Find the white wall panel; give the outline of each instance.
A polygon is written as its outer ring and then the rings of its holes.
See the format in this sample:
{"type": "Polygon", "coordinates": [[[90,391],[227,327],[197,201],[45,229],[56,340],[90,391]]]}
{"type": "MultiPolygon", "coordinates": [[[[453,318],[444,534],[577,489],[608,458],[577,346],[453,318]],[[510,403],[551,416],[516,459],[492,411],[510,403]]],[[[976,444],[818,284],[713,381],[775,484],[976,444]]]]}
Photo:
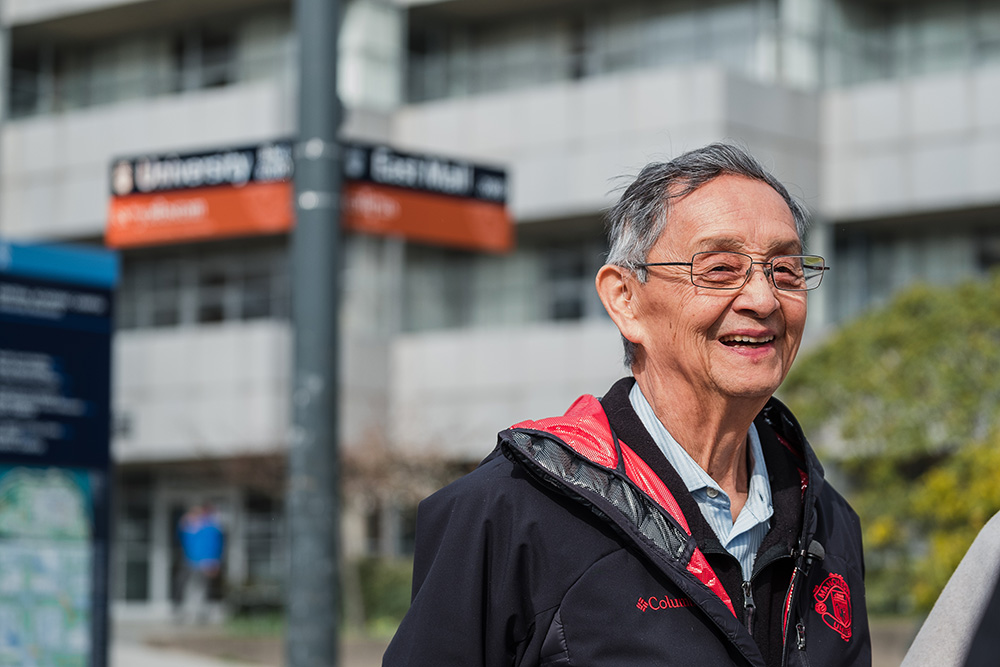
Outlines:
{"type": "Polygon", "coordinates": [[[825,93],[822,110],[823,175],[820,200],[822,211],[827,218],[844,219],[913,214],[951,208],[1000,205],[1000,162],[995,158],[1000,141],[1000,117],[995,110],[1000,101],[1000,68],[985,68],[929,77],[888,81],[825,93]]]}
{"type": "Polygon", "coordinates": [[[868,153],[857,158],[852,169],[848,172],[849,188],[854,206],[860,209],[876,209],[889,201],[905,201],[911,199],[913,190],[912,171],[907,163],[907,158],[899,151],[888,150],[868,153]]]}
{"type": "Polygon", "coordinates": [[[921,79],[913,81],[910,87],[911,93],[909,109],[911,113],[911,126],[907,129],[914,136],[952,135],[972,129],[972,96],[974,88],[970,76],[950,76],[921,79]]]}
{"type": "Polygon", "coordinates": [[[705,118],[698,114],[698,106],[704,107],[702,111],[717,107],[709,100],[699,99],[698,92],[704,92],[705,85],[686,89],[682,85],[690,83],[680,70],[654,71],[637,72],[634,76],[634,97],[627,111],[631,127],[638,131],[658,131],[664,128],[665,123],[675,124],[686,123],[705,118]]]}
{"type": "MultiPolygon", "coordinates": [[[[121,331],[114,340],[113,405],[117,423],[129,426],[114,437],[113,450],[116,460],[127,462],[145,460],[158,461],[283,451],[287,444],[290,415],[291,332],[288,322],[265,320],[200,326],[121,331]]],[[[340,395],[340,435],[343,448],[364,446],[374,438],[384,438],[388,390],[389,357],[385,338],[345,333],[341,356],[343,390],[340,395]]]]}
{"type": "Polygon", "coordinates": [[[280,451],[285,444],[288,426],[290,339],[287,323],[264,321],[198,327],[128,331],[117,334],[114,344],[113,406],[117,424],[128,424],[127,431],[117,433],[113,443],[113,454],[118,461],[166,460],[280,451]]]}
{"type": "Polygon", "coordinates": [[[1000,66],[979,71],[971,81],[972,90],[970,102],[973,127],[996,130],[1000,130],[1000,77],[1000,66]]]}
{"type": "Polygon", "coordinates": [[[869,146],[905,140],[909,123],[907,102],[904,87],[895,81],[895,85],[871,84],[852,89],[846,97],[850,137],[857,143],[869,146]]]}
{"type": "Polygon", "coordinates": [[[3,0],[0,4],[1,11],[0,20],[9,25],[27,23],[43,20],[68,14],[99,10],[127,4],[134,4],[136,0],[3,0]]]}
{"type": "Polygon", "coordinates": [[[392,352],[393,378],[390,408],[390,431],[394,448],[420,453],[429,451],[471,459],[482,458],[493,449],[497,432],[519,421],[562,414],[581,393],[603,394],[615,380],[627,374],[621,364],[622,350],[619,334],[609,319],[586,323],[552,324],[507,329],[458,331],[400,337],[394,342],[392,352]]]}
{"type": "MultiPolygon", "coordinates": [[[[945,142],[932,140],[913,146],[912,157],[907,166],[912,170],[912,181],[913,185],[912,200],[915,209],[932,209],[936,207],[965,207],[969,199],[972,182],[970,156],[973,146],[964,141],[958,142],[949,141],[945,142]]],[[[993,174],[1000,175],[1000,170],[993,170],[993,174]]],[[[1000,197],[1000,186],[995,191],[1000,197]]]]}
{"type": "MultiPolygon", "coordinates": [[[[968,190],[970,198],[982,201],[991,199],[995,200],[1000,199],[997,192],[1000,179],[1000,131],[995,130],[988,133],[984,132],[981,140],[975,142],[971,147],[967,156],[969,177],[968,190]]],[[[995,116],[1000,119],[1000,112],[995,116]]]]}

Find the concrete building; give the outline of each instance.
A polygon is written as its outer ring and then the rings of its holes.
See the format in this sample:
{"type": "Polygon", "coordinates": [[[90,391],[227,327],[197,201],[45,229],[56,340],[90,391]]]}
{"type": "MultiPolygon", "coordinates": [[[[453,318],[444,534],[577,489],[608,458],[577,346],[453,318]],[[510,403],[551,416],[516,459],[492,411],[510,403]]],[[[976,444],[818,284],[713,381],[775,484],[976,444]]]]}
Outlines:
{"type": "MultiPolygon", "coordinates": [[[[488,454],[498,430],[516,421],[560,412],[581,392],[600,393],[622,373],[618,336],[593,292],[592,279],[604,252],[601,217],[623,175],[713,140],[734,139],[747,144],[816,214],[808,251],[825,255],[834,269],[812,300],[808,335],[812,339],[915,280],[946,282],[983,273],[1000,260],[1000,0],[396,0],[349,0],[345,6],[340,66],[345,138],[502,165],[510,171],[510,211],[516,222],[516,250],[496,256],[372,236],[350,235],[345,269],[343,443],[356,471],[344,523],[351,555],[407,551],[419,471],[445,460],[466,466],[488,454]]],[[[113,593],[120,612],[168,614],[177,579],[176,519],[190,502],[207,499],[223,510],[228,533],[227,592],[234,599],[273,595],[283,574],[281,489],[289,420],[290,341],[287,236],[274,234],[125,249],[114,366],[116,493],[113,593]]],[[[204,151],[295,136],[296,41],[287,0],[0,0],[0,96],[0,237],[102,244],[107,222],[110,165],[115,157],[204,151]]]]}

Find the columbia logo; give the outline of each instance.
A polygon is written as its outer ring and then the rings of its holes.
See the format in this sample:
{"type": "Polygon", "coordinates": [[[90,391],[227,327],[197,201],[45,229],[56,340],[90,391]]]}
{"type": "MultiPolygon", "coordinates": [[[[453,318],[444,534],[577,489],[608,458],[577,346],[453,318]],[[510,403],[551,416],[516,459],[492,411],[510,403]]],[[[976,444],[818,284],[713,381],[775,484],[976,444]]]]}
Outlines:
{"type": "Polygon", "coordinates": [[[668,597],[658,598],[654,596],[647,598],[639,598],[635,606],[641,611],[644,612],[648,610],[660,610],[694,606],[693,602],[686,598],[672,598],[668,597]]]}

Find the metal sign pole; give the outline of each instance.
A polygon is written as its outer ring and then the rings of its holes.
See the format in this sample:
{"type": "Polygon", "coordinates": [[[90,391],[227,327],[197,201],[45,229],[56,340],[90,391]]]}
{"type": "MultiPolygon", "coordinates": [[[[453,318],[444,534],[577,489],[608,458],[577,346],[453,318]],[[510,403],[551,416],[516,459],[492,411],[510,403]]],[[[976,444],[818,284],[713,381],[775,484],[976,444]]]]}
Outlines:
{"type": "MultiPolygon", "coordinates": [[[[3,129],[9,115],[12,103],[10,96],[13,91],[12,86],[13,76],[10,70],[11,55],[10,50],[10,31],[0,16],[0,151],[3,146],[3,129]]],[[[4,231],[4,221],[0,215],[0,234],[4,231]]]]}
{"type": "Polygon", "coordinates": [[[339,585],[339,485],[338,422],[339,338],[338,313],[340,300],[341,260],[340,200],[341,168],[337,137],[342,111],[337,95],[337,48],[341,7],[336,0],[297,0],[295,6],[299,53],[299,140],[295,147],[295,180],[296,222],[292,237],[291,273],[293,296],[294,359],[292,407],[293,417],[288,464],[287,517],[290,545],[286,617],[286,654],[288,667],[328,667],[338,665],[339,585]]]}

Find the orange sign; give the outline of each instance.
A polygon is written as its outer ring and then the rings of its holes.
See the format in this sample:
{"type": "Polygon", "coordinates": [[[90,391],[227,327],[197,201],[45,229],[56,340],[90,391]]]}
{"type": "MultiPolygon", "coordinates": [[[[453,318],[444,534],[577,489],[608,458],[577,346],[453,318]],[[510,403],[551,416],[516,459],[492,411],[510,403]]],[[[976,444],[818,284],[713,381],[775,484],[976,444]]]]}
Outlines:
{"type": "Polygon", "coordinates": [[[105,241],[109,247],[119,248],[258,234],[285,232],[293,227],[294,215],[292,207],[293,183],[286,181],[272,182],[254,182],[238,187],[228,185],[111,197],[105,241]]]}
{"type": "Polygon", "coordinates": [[[368,183],[350,181],[345,184],[342,205],[342,224],[347,230],[381,235],[400,236],[413,241],[494,252],[504,252],[513,248],[513,229],[505,206],[500,203],[444,195],[368,183]]]}
{"type": "MultiPolygon", "coordinates": [[[[116,159],[110,169],[111,198],[105,237],[107,246],[121,248],[290,231],[294,223],[293,153],[291,141],[280,141],[254,146],[183,155],[173,154],[116,159]]],[[[513,247],[513,227],[506,210],[507,180],[505,170],[442,157],[405,153],[383,146],[344,143],[343,161],[342,224],[348,231],[401,237],[415,241],[492,252],[505,252],[513,247]]]]}

